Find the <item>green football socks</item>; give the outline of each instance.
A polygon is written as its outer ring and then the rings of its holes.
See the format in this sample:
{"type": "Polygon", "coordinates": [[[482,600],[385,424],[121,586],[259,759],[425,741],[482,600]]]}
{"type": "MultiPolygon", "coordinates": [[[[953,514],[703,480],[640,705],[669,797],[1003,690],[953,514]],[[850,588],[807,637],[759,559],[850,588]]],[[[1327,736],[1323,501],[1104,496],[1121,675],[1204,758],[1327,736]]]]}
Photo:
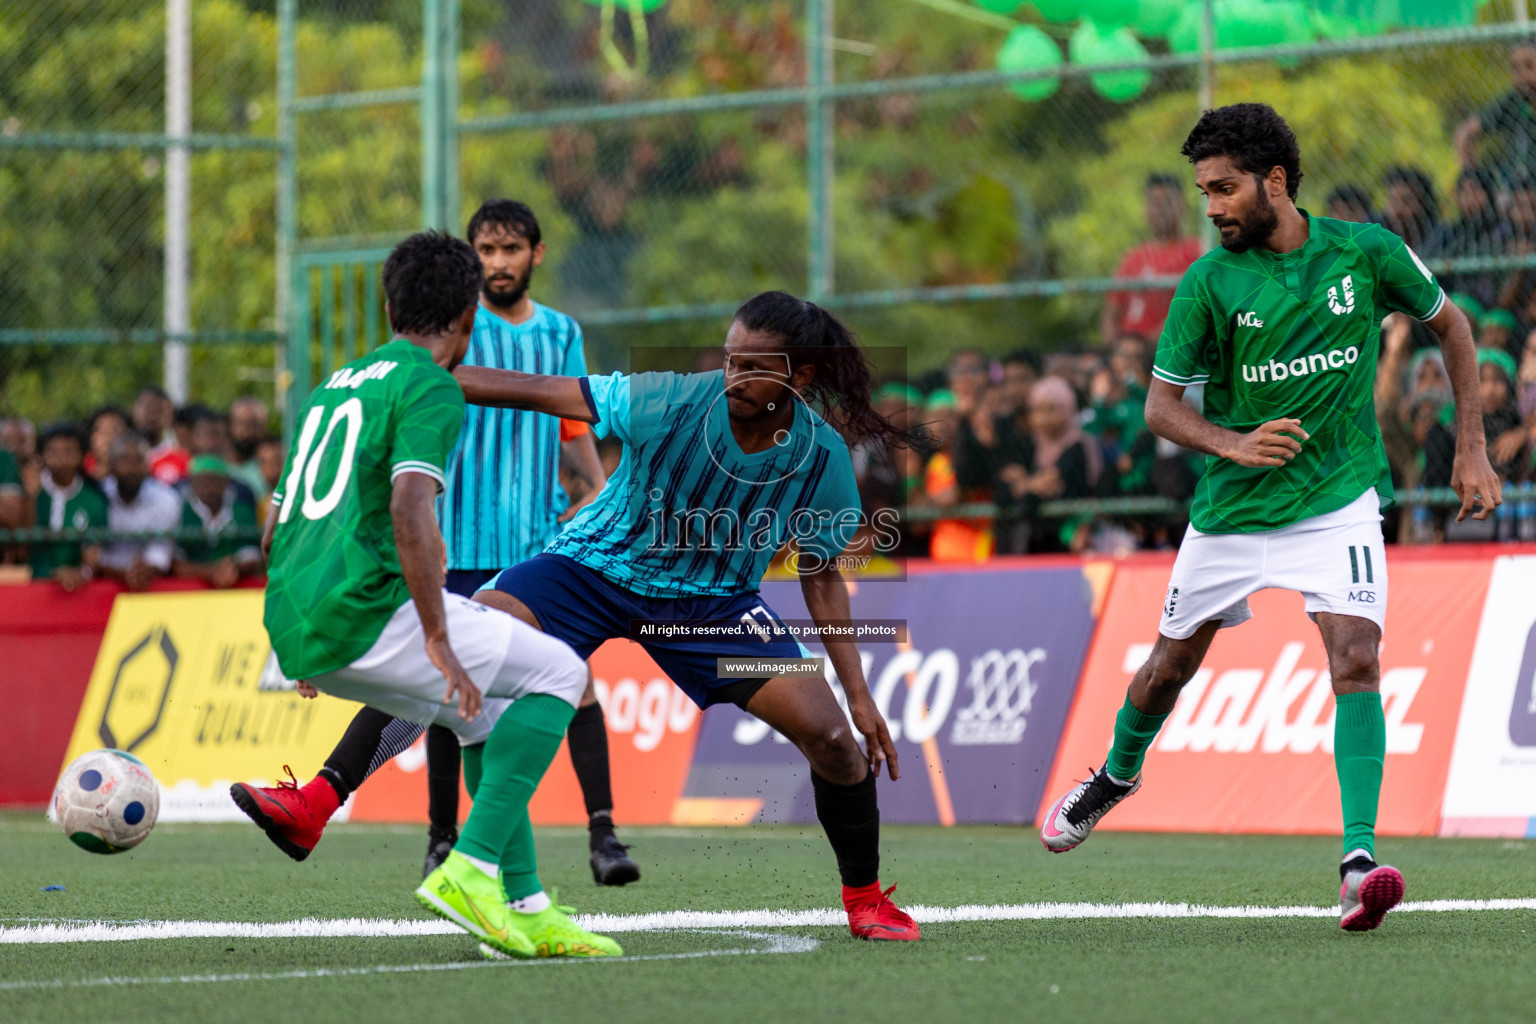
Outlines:
{"type": "Polygon", "coordinates": [[[542,890],[537,878],[533,836],[527,808],[537,786],[559,748],[576,709],[562,699],[544,694],[533,694],[514,701],[501,716],[483,747],[473,755],[465,748],[466,780],[473,772],[481,777],[469,787],[474,791],[474,805],[462,831],[456,848],[469,856],[500,863],[506,898],[514,901],[542,890]]]}
{"type": "Polygon", "coordinates": [[[1385,722],[1380,694],[1375,692],[1357,692],[1337,696],[1334,748],[1336,769],[1340,788],[1343,822],[1343,849],[1346,853],[1364,848],[1374,857],[1374,833],[1383,773],[1385,749],[1385,722]]]}
{"type": "Polygon", "coordinates": [[[1168,716],[1167,714],[1154,715],[1144,713],[1135,708],[1128,693],[1126,699],[1116,718],[1113,744],[1106,763],[1106,770],[1113,779],[1127,783],[1135,780],[1140,773],[1146,752],[1168,716]]]}
{"type": "Polygon", "coordinates": [[[461,756],[465,786],[468,795],[473,800],[477,792],[483,772],[483,764],[484,744],[461,747],[461,756]]]}

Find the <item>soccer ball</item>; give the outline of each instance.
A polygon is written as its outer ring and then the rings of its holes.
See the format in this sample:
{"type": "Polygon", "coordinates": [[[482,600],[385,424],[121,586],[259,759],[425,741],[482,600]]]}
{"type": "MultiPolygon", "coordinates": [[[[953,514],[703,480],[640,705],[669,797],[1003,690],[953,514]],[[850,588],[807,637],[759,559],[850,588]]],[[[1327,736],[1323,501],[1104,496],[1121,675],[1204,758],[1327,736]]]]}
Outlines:
{"type": "Polygon", "coordinates": [[[67,766],[56,786],[53,797],[54,815],[68,838],[82,849],[98,854],[114,854],[133,848],[146,838],[156,821],[159,804],[159,786],[150,771],[133,755],[114,749],[99,749],[82,755],[67,766]]]}

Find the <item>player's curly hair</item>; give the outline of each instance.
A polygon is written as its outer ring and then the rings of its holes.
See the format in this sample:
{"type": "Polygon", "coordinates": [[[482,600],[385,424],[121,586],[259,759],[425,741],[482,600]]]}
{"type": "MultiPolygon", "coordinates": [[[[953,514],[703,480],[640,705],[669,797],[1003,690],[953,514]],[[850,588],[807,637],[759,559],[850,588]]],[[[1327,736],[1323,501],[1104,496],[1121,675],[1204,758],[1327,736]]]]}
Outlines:
{"type": "Polygon", "coordinates": [[[1205,111],[1183,144],[1181,152],[1193,163],[1215,156],[1226,156],[1232,159],[1240,170],[1262,178],[1277,165],[1285,170],[1287,191],[1292,200],[1296,198],[1303,174],[1300,168],[1299,146],[1295,134],[1283,118],[1270,105],[1258,103],[1240,103],[1205,111]]]}
{"type": "Polygon", "coordinates": [[[479,257],[470,245],[444,232],[428,231],[411,235],[393,249],[384,263],[382,276],[392,329],[399,334],[435,335],[445,333],[456,319],[477,303],[482,283],[483,270],[479,257]]]}
{"type": "Polygon", "coordinates": [[[863,443],[925,449],[933,447],[933,439],[921,424],[908,430],[889,421],[872,407],[873,374],[853,332],[829,312],[815,304],[780,291],[768,291],[750,298],[737,310],[734,319],[747,329],[771,334],[780,338],[793,370],[810,363],[817,371],[802,397],[828,419],[850,444],[863,443]]]}

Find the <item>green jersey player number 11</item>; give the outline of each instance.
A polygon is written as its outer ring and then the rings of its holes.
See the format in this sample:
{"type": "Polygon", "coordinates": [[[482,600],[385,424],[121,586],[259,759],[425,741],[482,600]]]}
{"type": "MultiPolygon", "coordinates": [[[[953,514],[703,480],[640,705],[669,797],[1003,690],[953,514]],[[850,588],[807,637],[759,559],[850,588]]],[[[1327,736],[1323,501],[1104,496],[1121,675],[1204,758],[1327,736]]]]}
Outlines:
{"type": "Polygon", "coordinates": [[[1453,483],[1463,503],[1458,517],[1484,518],[1501,502],[1500,483],[1486,459],[1473,340],[1465,317],[1447,298],[1432,274],[1402,240],[1380,226],[1313,217],[1295,205],[1302,176],[1297,138],[1279,114],[1265,104],[1244,103],[1205,112],[1181,149],[1190,161],[1222,244],[1191,266],[1177,290],[1157,350],[1145,417],[1150,430],[1208,456],[1160,615],[1158,641],[1129,686],[1106,764],[1052,805],[1041,825],[1041,842],[1054,853],[1075,849],[1108,811],[1140,789],[1145,754],[1218,631],[1249,619],[1248,595],[1267,587],[1300,591],[1327,650],[1336,705],[1334,748],[1343,816],[1340,927],[1350,931],[1373,930],[1406,891],[1401,872],[1375,861],[1374,830],[1386,750],[1378,656],[1389,591],[1379,509],[1392,500],[1392,487],[1372,400],[1381,319],[1391,313],[1421,319],[1439,336],[1453,387],[1459,431],[1453,483]],[[1204,415],[1181,401],[1186,387],[1204,386],[1204,415]]]}

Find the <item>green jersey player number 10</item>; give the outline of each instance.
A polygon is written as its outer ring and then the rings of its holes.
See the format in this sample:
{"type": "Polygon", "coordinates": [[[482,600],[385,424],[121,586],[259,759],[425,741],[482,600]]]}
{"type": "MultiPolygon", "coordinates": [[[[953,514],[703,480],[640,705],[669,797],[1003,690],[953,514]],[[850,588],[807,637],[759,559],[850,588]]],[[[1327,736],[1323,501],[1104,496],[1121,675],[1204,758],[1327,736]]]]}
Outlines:
{"type": "Polygon", "coordinates": [[[288,522],[300,493],[299,484],[303,483],[301,512],[306,519],[317,520],[330,514],[339,505],[353,471],[358,440],[362,430],[364,413],[361,401],[354,397],[334,408],[318,445],[314,441],[325,411],[322,407],[312,408],[305,420],[285,488],[286,493],[278,518],[279,525],[288,522]],[[345,431],[340,458],[332,484],[323,496],[316,497],[317,480],[323,456],[339,427],[345,431]]]}

